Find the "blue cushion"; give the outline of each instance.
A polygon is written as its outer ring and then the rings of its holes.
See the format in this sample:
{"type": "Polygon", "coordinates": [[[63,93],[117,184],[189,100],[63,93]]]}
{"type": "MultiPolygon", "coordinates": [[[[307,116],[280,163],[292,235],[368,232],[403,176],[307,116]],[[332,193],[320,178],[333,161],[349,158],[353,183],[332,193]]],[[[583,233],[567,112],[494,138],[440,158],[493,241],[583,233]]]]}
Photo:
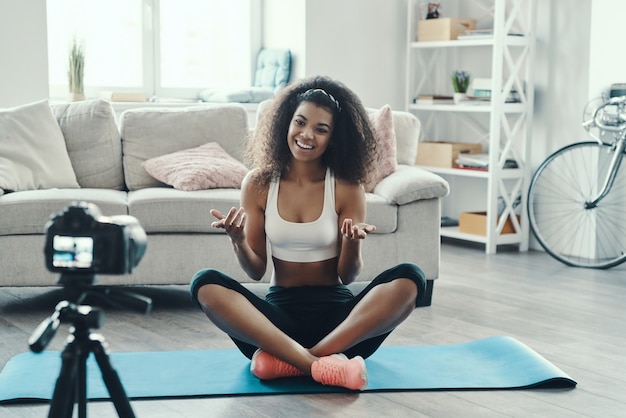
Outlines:
{"type": "Polygon", "coordinates": [[[256,87],[271,87],[276,92],[286,86],[289,80],[291,68],[291,54],[289,49],[262,49],[259,53],[257,60],[257,66],[254,85],[256,87]]]}

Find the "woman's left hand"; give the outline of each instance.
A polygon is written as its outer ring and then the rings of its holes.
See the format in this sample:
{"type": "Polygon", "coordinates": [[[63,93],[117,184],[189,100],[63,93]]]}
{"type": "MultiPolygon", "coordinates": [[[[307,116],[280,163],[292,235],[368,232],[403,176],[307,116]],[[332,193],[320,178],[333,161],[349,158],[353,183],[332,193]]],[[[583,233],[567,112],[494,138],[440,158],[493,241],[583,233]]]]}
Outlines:
{"type": "Polygon", "coordinates": [[[376,230],[376,227],[373,225],[362,223],[353,224],[353,220],[350,218],[345,218],[342,224],[341,229],[341,233],[344,239],[355,240],[361,240],[366,238],[367,234],[372,232],[376,230]]]}

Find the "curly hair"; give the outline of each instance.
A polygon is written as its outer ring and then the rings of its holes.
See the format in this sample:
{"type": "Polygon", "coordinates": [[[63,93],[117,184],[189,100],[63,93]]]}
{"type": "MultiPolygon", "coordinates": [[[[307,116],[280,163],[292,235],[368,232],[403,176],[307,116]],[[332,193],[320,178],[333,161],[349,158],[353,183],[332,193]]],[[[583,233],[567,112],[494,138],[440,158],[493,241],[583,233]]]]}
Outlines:
{"type": "Polygon", "coordinates": [[[314,76],[289,85],[280,91],[261,116],[259,120],[253,136],[248,142],[246,149],[246,162],[250,168],[255,169],[256,177],[260,184],[266,185],[279,176],[288,168],[292,158],[287,139],[288,130],[295,112],[302,102],[311,102],[329,111],[333,116],[334,127],[330,145],[322,156],[322,162],[333,171],[336,177],[354,183],[363,183],[367,181],[376,155],[375,139],[369,117],[358,96],[342,83],[323,76],[314,76]]]}

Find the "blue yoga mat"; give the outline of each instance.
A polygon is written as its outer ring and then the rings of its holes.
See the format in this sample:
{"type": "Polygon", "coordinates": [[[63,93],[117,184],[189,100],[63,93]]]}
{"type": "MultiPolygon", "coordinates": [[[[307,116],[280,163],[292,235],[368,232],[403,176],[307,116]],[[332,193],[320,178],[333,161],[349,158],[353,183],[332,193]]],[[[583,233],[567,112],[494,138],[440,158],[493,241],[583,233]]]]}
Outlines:
{"type": "MultiPolygon", "coordinates": [[[[383,346],[366,361],[369,378],[367,391],[515,389],[530,388],[573,388],[577,383],[561,370],[524,344],[512,338],[499,336],[456,345],[428,346],[383,346]]],[[[306,377],[288,378],[262,382],[250,373],[248,360],[236,349],[225,350],[111,353],[110,357],[113,367],[117,370],[127,394],[130,399],[236,395],[346,392],[345,389],[320,385],[306,377]]],[[[60,353],[50,351],[37,354],[28,352],[17,355],[8,362],[0,374],[0,403],[50,400],[61,365],[60,353]]],[[[88,399],[110,399],[93,355],[88,360],[88,399]]]]}

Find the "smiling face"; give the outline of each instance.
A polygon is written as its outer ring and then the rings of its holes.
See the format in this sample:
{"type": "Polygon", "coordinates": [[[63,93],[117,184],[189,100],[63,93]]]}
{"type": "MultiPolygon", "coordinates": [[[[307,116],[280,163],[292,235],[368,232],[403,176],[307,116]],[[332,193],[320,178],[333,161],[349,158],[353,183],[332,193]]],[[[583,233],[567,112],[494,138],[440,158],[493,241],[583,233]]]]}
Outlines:
{"type": "Polygon", "coordinates": [[[334,126],[332,113],[325,108],[304,100],[295,111],[288,129],[287,139],[292,155],[295,160],[306,162],[315,161],[321,158],[321,157],[329,146],[334,126]]]}

